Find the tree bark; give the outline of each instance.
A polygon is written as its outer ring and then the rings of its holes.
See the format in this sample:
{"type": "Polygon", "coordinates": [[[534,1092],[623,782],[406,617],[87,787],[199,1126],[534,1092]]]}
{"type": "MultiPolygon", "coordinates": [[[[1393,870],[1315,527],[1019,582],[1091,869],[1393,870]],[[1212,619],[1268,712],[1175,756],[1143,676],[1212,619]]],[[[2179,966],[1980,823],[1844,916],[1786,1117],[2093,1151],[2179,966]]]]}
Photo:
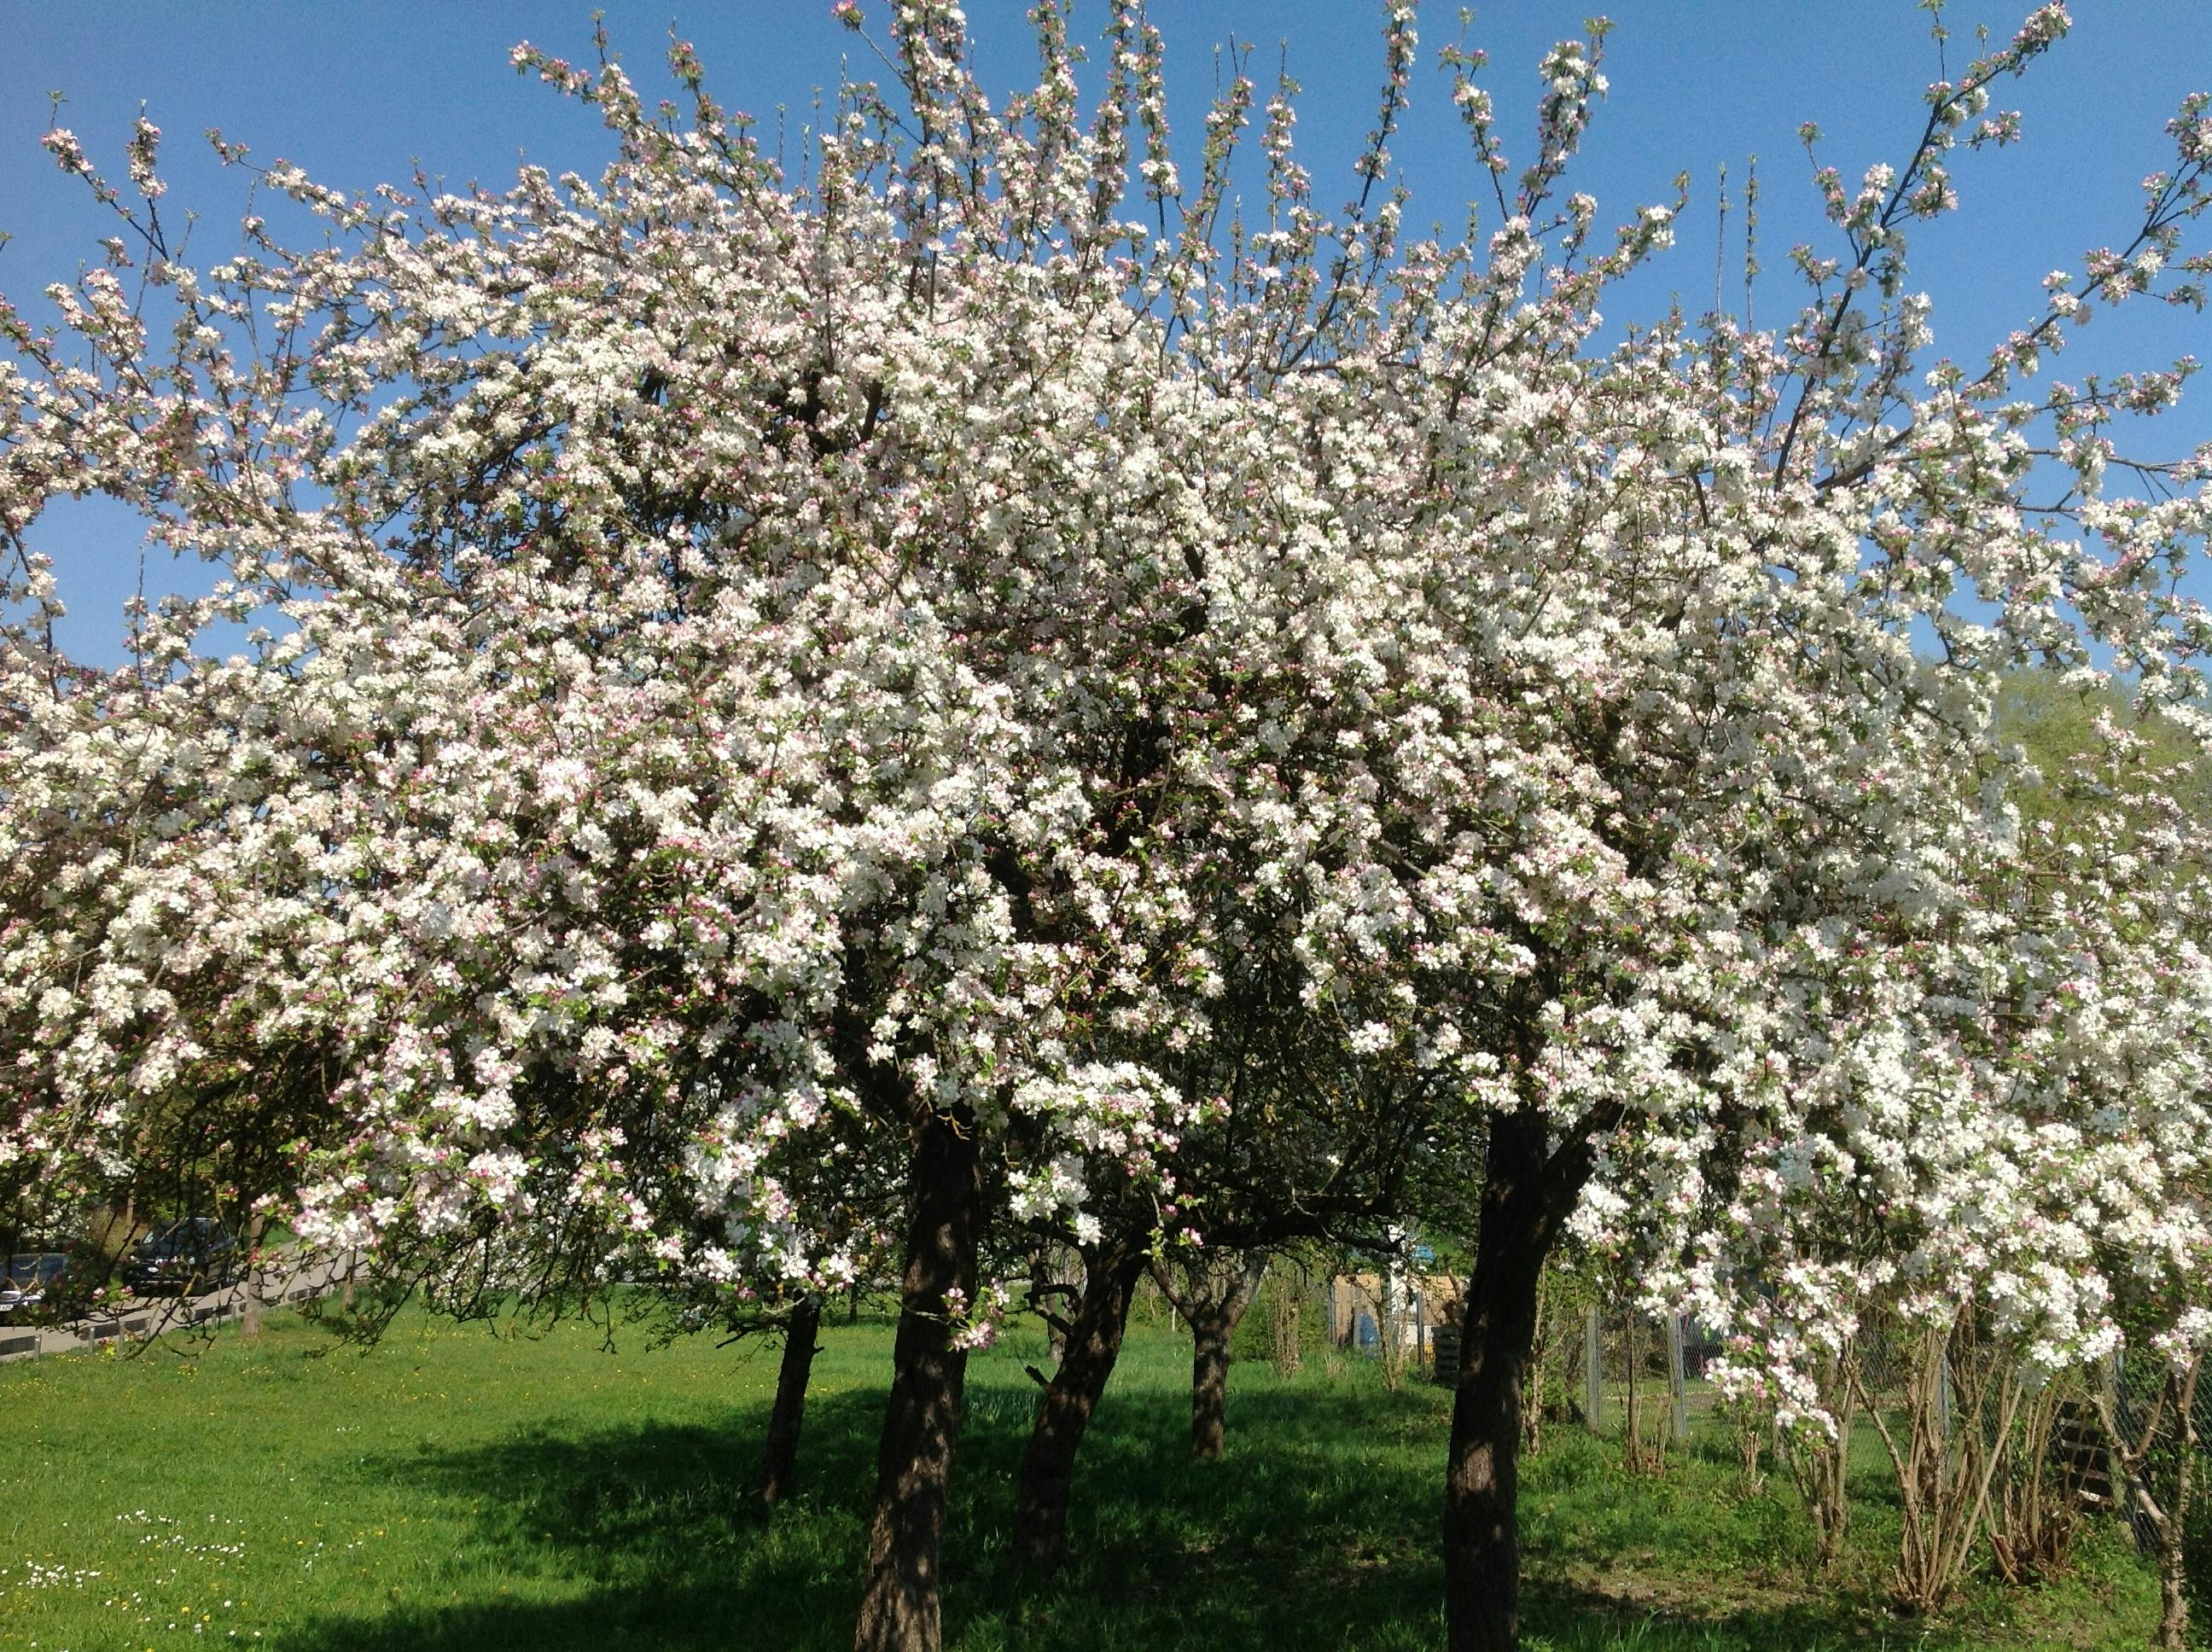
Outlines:
{"type": "Polygon", "coordinates": [[[2093,1389],[2093,1400],[2105,1436],[2115,1490],[2123,1491],[2141,1527],[2147,1525],[2157,1546],[2157,1568],[2160,1584],[2161,1619],[2156,1646],[2163,1652],[2179,1652],[2188,1645],[2190,1617],[2184,1541],[2193,1486],[2193,1457],[2197,1444],[2193,1422],[2196,1391],[2206,1359],[2200,1351],[2180,1372],[2166,1371],[2159,1397],[2147,1416],[2132,1419],[2132,1428],[2121,1427],[2121,1368],[2115,1359],[2093,1389]],[[2176,1474],[2170,1485],[2154,1486],[2153,1463],[2161,1444],[2171,1438],[2177,1447],[2176,1474]]]}
{"type": "Polygon", "coordinates": [[[2164,1652],[2187,1652],[2189,1617],[2185,1571],[2181,1546],[2175,1541],[2163,1546],[2160,1558],[2161,1619],[2158,1647],[2164,1652]]]}
{"type": "Polygon", "coordinates": [[[1225,1315],[1217,1311],[1190,1317],[1194,1342],[1190,1447],[1193,1456],[1203,1460],[1218,1460],[1223,1454],[1225,1433],[1225,1386],[1231,1330],[1224,1322],[1225,1315]]]}
{"type": "Polygon", "coordinates": [[[1558,1229],[1561,1193],[1547,1173],[1546,1124],[1540,1117],[1516,1113],[1492,1117],[1475,1259],[1467,1296],[1460,1376],[1455,1392],[1446,1484],[1443,1533],[1449,1652],[1517,1652],[1519,1631],[1516,1505],[1523,1378],[1534,1339],[1540,1272],[1558,1229]]]}
{"type": "Polygon", "coordinates": [[[1133,1246],[1114,1245],[1086,1255],[1084,1288],[1067,1326],[1060,1358],[1045,1394],[1020,1467],[1013,1546],[1018,1564],[1047,1574],[1057,1568],[1064,1553],[1075,1462],[1085,1432],[1119,1357],[1135,1283],[1144,1270],[1146,1255],[1133,1246]]]}
{"type": "Polygon", "coordinates": [[[2190,1642],[2190,1610],[2185,1558],[2194,1487],[2194,1461],[2200,1445],[2194,1428],[2196,1393],[2204,1359],[2200,1353],[2178,1378],[2169,1374],[2168,1382],[2175,1394],[2176,1466],[2169,1528],[2160,1551],[2161,1621],[2161,1648],[2185,1649],[2190,1642]]]}
{"type": "Polygon", "coordinates": [[[967,1351],[956,1344],[949,1296],[972,1305],[975,1296],[981,1195],[977,1146],[971,1121],[931,1113],[916,1123],[908,1200],[909,1227],[894,1356],[894,1377],[879,1445],[877,1503],[871,1532],[867,1574],[855,1633],[855,1652],[937,1652],[941,1643],[940,1558],[950,1469],[959,1425],[967,1351]]]}
{"type": "Polygon", "coordinates": [[[1186,1269],[1185,1285],[1180,1286],[1164,1266],[1153,1275],[1194,1335],[1191,1448],[1194,1458],[1217,1461],[1222,1455],[1225,1433],[1225,1388],[1231,1338],[1264,1280],[1268,1260],[1263,1253],[1251,1253],[1238,1262],[1233,1254],[1209,1253],[1195,1266],[1186,1269]]]}
{"type": "Polygon", "coordinates": [[[762,1502],[772,1507],[792,1494],[796,1486],[796,1459],[812,1360],[817,1350],[822,1300],[811,1291],[801,1297],[792,1310],[782,1352],[775,1397],[768,1430],[761,1491],[762,1502]]]}
{"type": "Polygon", "coordinates": [[[261,1246],[266,1217],[257,1210],[248,1220],[246,1235],[246,1256],[240,1291],[241,1339],[255,1339],[261,1334],[263,1316],[261,1246]]]}

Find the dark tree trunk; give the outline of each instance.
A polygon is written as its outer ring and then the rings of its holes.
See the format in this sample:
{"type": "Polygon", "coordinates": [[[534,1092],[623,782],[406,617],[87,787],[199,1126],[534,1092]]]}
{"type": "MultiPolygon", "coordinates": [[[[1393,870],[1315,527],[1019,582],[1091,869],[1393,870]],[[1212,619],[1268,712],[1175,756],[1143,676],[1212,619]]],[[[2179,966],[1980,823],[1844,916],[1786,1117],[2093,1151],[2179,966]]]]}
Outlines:
{"type": "Polygon", "coordinates": [[[937,1652],[940,1645],[940,1556],[950,1469],[959,1425],[966,1351],[955,1345],[947,1296],[956,1291],[970,1306],[975,1301],[980,1204],[979,1160],[973,1121],[931,1114],[916,1125],[908,1204],[910,1221],[894,1356],[894,1379],[879,1445],[877,1504],[871,1531],[867,1573],[855,1635],[855,1652],[937,1652]]]}
{"type": "Polygon", "coordinates": [[[1523,1377],[1534,1338],[1541,1270],[1571,1194],[1560,1187],[1559,1167],[1547,1164],[1547,1127],[1540,1117],[1516,1114],[1492,1117],[1476,1254],[1466,1303],[1460,1377],[1455,1392],[1446,1485],[1443,1540],[1449,1652],[1516,1652],[1519,1634],[1516,1503],[1523,1377]]]}
{"type": "Polygon", "coordinates": [[[1048,1573],[1058,1566],[1064,1552],[1075,1462],[1085,1432],[1119,1357],[1136,1280],[1144,1270],[1146,1257],[1133,1247],[1111,1246],[1085,1256],[1085,1281],[1067,1327],[1060,1362],[1047,1388],[1021,1464],[1014,1530],[1017,1563],[1048,1573]]]}
{"type": "Polygon", "coordinates": [[[1217,1310],[1191,1317],[1194,1350],[1190,1449],[1194,1458],[1217,1461],[1223,1454],[1225,1432],[1225,1394],[1230,1340],[1234,1330],[1225,1312],[1217,1310]]]}
{"type": "Polygon", "coordinates": [[[812,1361],[817,1347],[822,1305],[820,1297],[808,1292],[793,1307],[787,1330],[775,1401],[768,1431],[761,1491],[762,1500],[771,1507],[793,1493],[796,1485],[796,1457],[812,1361]]]}
{"type": "Polygon", "coordinates": [[[1194,1341],[1191,1449],[1195,1458],[1217,1461],[1222,1454],[1225,1430],[1225,1393],[1231,1342],[1238,1324],[1256,1297],[1268,1266],[1265,1254],[1255,1252],[1238,1258],[1235,1253],[1210,1252],[1183,1269],[1181,1282],[1165,1267],[1156,1268],[1153,1276],[1192,1331],[1194,1341]]]}

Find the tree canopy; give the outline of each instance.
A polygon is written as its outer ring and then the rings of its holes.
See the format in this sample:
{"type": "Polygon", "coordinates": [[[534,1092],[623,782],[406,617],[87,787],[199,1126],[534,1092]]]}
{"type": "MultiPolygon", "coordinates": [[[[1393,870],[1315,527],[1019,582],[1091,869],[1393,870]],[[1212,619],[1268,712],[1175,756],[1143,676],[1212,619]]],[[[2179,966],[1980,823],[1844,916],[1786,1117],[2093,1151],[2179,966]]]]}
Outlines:
{"type": "Polygon", "coordinates": [[[506,194],[342,196],[284,167],[264,180],[327,234],[295,247],[257,218],[239,257],[195,270],[157,232],[156,129],[142,121],[114,187],[66,131],[47,140],[141,238],[57,296],[58,327],[7,316],[0,525],[18,557],[0,675],[0,1172],[14,1195],[65,1206],[200,1144],[218,1195],[282,1211],[312,1244],[363,1248],[446,1289],[592,1290],[639,1276],[743,1298],[846,1283],[864,1253],[904,1246],[903,1315],[862,1645],[934,1644],[936,1536],[965,1348],[988,1335],[998,1286],[979,1262],[994,1223],[1054,1218],[1080,1243],[1130,1188],[1159,1243],[1205,1236],[1196,1145],[1268,1107],[1269,1176],[1323,1163],[1358,1122],[1297,1084],[1414,1108],[1406,1151],[1460,1181],[1478,1228],[1445,1521],[1454,1646],[1511,1643],[1515,1418],[1540,1266],[1563,1231],[1647,1260],[1650,1291],[1732,1332],[1743,1376],[1784,1385],[1877,1288],[1934,1313],[1975,1301],[2054,1368],[2110,1346],[2116,1291],[2202,1269],[2204,1017],[2200,825],[2162,779],[2080,787],[2062,825],[2036,817],[2003,708],[2044,662],[2116,685],[2100,760],[2126,772],[2211,730],[2197,696],[2207,616],[2177,583],[2204,536],[2203,461],[2130,465],[2112,433],[2172,402],[2188,369],[2032,387],[2091,309],[2151,293],[2201,303],[2180,232],[2206,205],[2212,117],[2193,99],[2132,244],[2047,282],[2048,307],[1978,367],[1939,359],[1904,264],[1908,234],[1951,207],[1959,151],[2015,137],[1991,95],[2064,33],[2057,5],[1928,94],[1927,130],[1904,165],[1820,177],[1836,246],[1800,258],[1804,307],[1771,332],[1717,314],[1605,330],[1609,285],[1670,241],[1674,205],[1644,207],[1608,238],[1565,176],[1602,85],[1601,27],[1547,56],[1536,150],[1510,163],[1472,55],[1445,65],[1494,199],[1455,242],[1411,236],[1387,151],[1416,61],[1413,6],[1384,7],[1385,90],[1357,199],[1329,216],[1293,149],[1287,90],[1258,111],[1263,197],[1233,202],[1231,161],[1259,91],[1231,80],[1186,185],[1165,133],[1158,36],[1133,3],[1109,9],[1105,99],[1085,118],[1061,8],[1038,8],[1038,84],[997,104],[974,81],[957,7],[896,0],[887,47],[900,87],[845,86],[805,182],[787,178],[676,47],[690,111],[648,112],[617,62],[515,61],[604,113],[620,155],[597,180],[526,169],[506,194]],[[89,671],[52,646],[52,577],[24,538],[46,500],[96,489],[224,571],[217,595],[145,611],[127,667],[89,671]],[[194,642],[216,615],[278,618],[227,659],[194,642]]]}

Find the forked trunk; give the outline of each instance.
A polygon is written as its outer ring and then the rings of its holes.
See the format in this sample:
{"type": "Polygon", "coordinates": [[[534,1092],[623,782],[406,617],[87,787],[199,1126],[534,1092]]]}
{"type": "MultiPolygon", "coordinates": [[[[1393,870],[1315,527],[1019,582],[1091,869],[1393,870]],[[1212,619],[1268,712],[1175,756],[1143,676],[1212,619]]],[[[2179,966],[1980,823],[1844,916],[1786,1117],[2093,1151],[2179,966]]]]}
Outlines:
{"type": "Polygon", "coordinates": [[[941,1643],[940,1561],[950,1469],[960,1420],[966,1351],[956,1339],[951,1297],[971,1305],[975,1298],[980,1203],[979,1161],[972,1121],[933,1114],[916,1126],[908,1203],[910,1222],[894,1355],[894,1377],[879,1445],[877,1504],[871,1531],[867,1573],[855,1635],[855,1652],[937,1652],[941,1643]]]}
{"type": "Polygon", "coordinates": [[[1220,1458],[1225,1435],[1225,1388],[1231,1344],[1238,1324],[1257,1295],[1268,1267],[1266,1254],[1254,1252],[1239,1260],[1234,1254],[1209,1253],[1195,1265],[1186,1267],[1180,1280],[1165,1267],[1155,1268],[1154,1277],[1194,1334],[1191,1447],[1194,1456],[1206,1461],[1220,1458]]]}
{"type": "Polygon", "coordinates": [[[1546,1135],[1542,1120],[1512,1114],[1492,1119],[1480,1232],[1468,1296],[1447,1473],[1443,1531],[1448,1641],[1450,1652],[1517,1652],[1519,1631],[1516,1507],[1523,1380],[1534,1337],[1541,1269],[1556,1230],[1555,1204],[1544,1185],[1546,1135]]]}
{"type": "Polygon", "coordinates": [[[772,1507],[792,1494],[796,1486],[796,1459],[811,1365],[817,1346],[822,1304],[819,1296],[808,1292],[793,1308],[782,1352],[775,1397],[768,1430],[761,1492],[763,1501],[772,1507]]]}
{"type": "Polygon", "coordinates": [[[1018,1564],[1046,1573],[1057,1568],[1064,1553],[1075,1462],[1085,1432],[1119,1357],[1135,1285],[1146,1265],[1142,1251],[1115,1246],[1086,1255],[1085,1284],[1065,1334],[1059,1364],[1046,1391],[1021,1464],[1014,1531],[1014,1550],[1018,1564]]]}

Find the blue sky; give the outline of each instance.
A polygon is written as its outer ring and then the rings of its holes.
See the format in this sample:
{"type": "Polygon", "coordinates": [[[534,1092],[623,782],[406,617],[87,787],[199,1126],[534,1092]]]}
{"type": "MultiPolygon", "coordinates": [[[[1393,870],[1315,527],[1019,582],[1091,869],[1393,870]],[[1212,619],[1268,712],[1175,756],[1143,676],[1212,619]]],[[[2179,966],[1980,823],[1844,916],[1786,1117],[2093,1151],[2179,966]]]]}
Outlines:
{"type": "MultiPolygon", "coordinates": [[[[264,162],[283,156],[349,190],[407,178],[416,161],[453,185],[508,179],[519,159],[590,173],[606,159],[608,138],[590,113],[507,67],[507,51],[521,39],[578,60],[591,55],[590,4],[129,4],[87,0],[69,8],[13,7],[0,90],[0,288],[39,319],[47,283],[72,278],[112,225],[38,146],[58,90],[61,115],[106,172],[122,175],[121,144],[141,104],[166,133],[167,213],[198,210],[194,257],[212,261],[234,248],[247,177],[216,166],[199,134],[214,125],[264,162]]],[[[1904,158],[1924,115],[1919,94],[1938,71],[1926,15],[1910,0],[1636,0],[1616,9],[1606,67],[1613,88],[1570,182],[1598,196],[1606,220],[1670,196],[1673,174],[1690,171],[1693,197],[1678,249],[1613,306],[1614,321],[1711,302],[1715,273],[1714,173],[1725,161],[1739,201],[1745,157],[1758,155],[1763,196],[1759,319],[1782,320],[1798,301],[1785,254],[1800,240],[1826,245],[1796,128],[1809,118],[1825,129],[1824,156],[1853,180],[1869,161],[1904,158]]],[[[1961,211],[1915,236],[1915,283],[1935,295],[1939,350],[1970,360],[2039,312],[2039,279],[2094,246],[2124,243],[2140,220],[2138,180],[2169,158],[2162,125],[2184,94],[2212,81],[2212,8],[2197,0],[2078,0],[2071,37],[1999,99],[2026,113],[2021,146],[1960,160],[1961,211]]],[[[1264,84],[1283,52],[1301,82],[1299,150],[1329,203],[1350,193],[1349,163],[1372,118],[1380,76],[1379,8],[1347,0],[1154,0],[1169,47],[1172,104],[1185,137],[1196,134],[1220,41],[1249,41],[1264,84]]],[[[615,46],[653,96],[667,88],[662,55],[671,24],[697,46],[717,95],[774,129],[780,105],[794,160],[817,96],[836,85],[842,60],[873,70],[823,0],[617,3],[604,7],[615,46]]],[[[119,604],[138,581],[138,534],[127,513],[94,503],[49,511],[33,541],[54,555],[71,612],[64,640],[82,659],[112,664],[122,659],[119,604]]],[[[1432,57],[1460,33],[1455,7],[1424,5],[1422,70],[1397,162],[1415,192],[1410,221],[1456,225],[1476,177],[1432,57]]],[[[1579,28],[1587,7],[1522,0],[1479,10],[1468,39],[1491,53],[1489,79],[1516,161],[1528,150],[1541,50],[1579,28]]],[[[2148,306],[2100,320],[2054,367],[2064,375],[2212,353],[2212,318],[2148,306]]],[[[986,86],[1011,90],[1032,72],[1022,0],[972,0],[969,12],[986,86]]],[[[2170,458],[2212,435],[2212,377],[2182,412],[2136,445],[2170,458]]],[[[2008,36],[2027,9],[1954,0],[1952,70],[1973,53],[1976,22],[2008,36]]],[[[200,586],[201,570],[155,568],[149,587],[200,586]]],[[[1099,0],[1076,0],[1079,39],[1096,33],[1099,0]]],[[[1740,242],[1729,252],[1729,301],[1739,292],[1740,242]]]]}

